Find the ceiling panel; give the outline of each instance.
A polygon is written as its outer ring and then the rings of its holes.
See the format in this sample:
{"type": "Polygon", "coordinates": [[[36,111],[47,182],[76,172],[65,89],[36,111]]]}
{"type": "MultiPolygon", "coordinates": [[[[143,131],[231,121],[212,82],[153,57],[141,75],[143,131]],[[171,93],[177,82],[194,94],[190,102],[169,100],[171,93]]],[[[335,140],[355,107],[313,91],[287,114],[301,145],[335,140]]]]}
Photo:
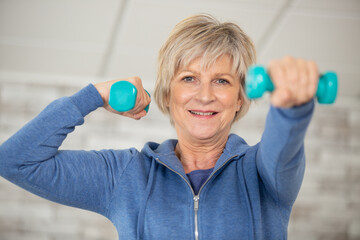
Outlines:
{"type": "Polygon", "coordinates": [[[359,16],[360,12],[360,1],[358,0],[305,0],[297,0],[299,1],[295,1],[295,3],[298,9],[302,8],[310,10],[324,10],[328,12],[332,12],[332,13],[337,15],[342,13],[346,13],[347,15],[351,14],[359,16]]]}
{"type": "MultiPolygon", "coordinates": [[[[176,23],[188,16],[199,13],[209,13],[223,21],[233,21],[237,23],[248,33],[255,43],[259,40],[279,9],[283,6],[284,1],[275,1],[270,5],[259,5],[259,1],[224,1],[220,3],[216,1],[149,1],[139,0],[130,2],[119,31],[111,58],[107,67],[106,75],[110,77],[140,75],[152,82],[156,75],[156,67],[157,53],[159,49],[176,23]],[[263,21],[258,21],[260,17],[263,21]]],[[[154,83],[144,83],[152,86],[154,83]]]]}
{"type": "Polygon", "coordinates": [[[0,72],[15,73],[13,72],[34,73],[60,75],[80,76],[84,75],[93,76],[97,74],[98,68],[103,55],[101,52],[93,52],[93,53],[70,49],[47,48],[37,47],[4,45],[0,44],[0,72]]]}
{"type": "Polygon", "coordinates": [[[93,74],[97,71],[108,43],[111,32],[115,22],[116,15],[121,5],[121,1],[115,0],[102,1],[98,0],[85,0],[73,1],[69,0],[59,1],[33,0],[31,1],[23,0],[1,0],[0,5],[0,71],[23,71],[36,72],[40,71],[67,74],[76,74],[86,75],[93,74]]]}
{"type": "Polygon", "coordinates": [[[105,43],[108,38],[108,34],[112,26],[119,2],[118,0],[109,0],[105,1],[97,0],[79,0],[75,1],[67,0],[58,1],[36,0],[2,0],[0,3],[0,36],[4,37],[39,39],[55,40],[56,45],[59,41],[70,42],[78,42],[105,43]]]}

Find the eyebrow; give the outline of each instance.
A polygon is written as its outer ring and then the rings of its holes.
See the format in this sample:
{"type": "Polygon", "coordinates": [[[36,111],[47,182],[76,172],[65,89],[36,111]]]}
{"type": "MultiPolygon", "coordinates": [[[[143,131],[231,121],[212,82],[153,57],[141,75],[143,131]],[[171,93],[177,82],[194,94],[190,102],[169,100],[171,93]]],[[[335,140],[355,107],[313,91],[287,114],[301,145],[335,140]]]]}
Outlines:
{"type": "Polygon", "coordinates": [[[223,76],[228,76],[234,78],[234,75],[229,73],[218,73],[214,75],[218,77],[223,76]]]}
{"type": "MultiPolygon", "coordinates": [[[[200,75],[200,72],[188,69],[184,69],[180,71],[179,71],[177,75],[179,75],[187,72],[190,73],[197,75],[200,75]]],[[[234,78],[234,75],[230,73],[216,73],[215,75],[216,77],[227,76],[234,78]]]]}
{"type": "Polygon", "coordinates": [[[180,71],[178,71],[177,75],[181,74],[185,72],[194,73],[192,74],[200,75],[200,73],[196,71],[193,71],[188,69],[184,69],[180,71]]]}

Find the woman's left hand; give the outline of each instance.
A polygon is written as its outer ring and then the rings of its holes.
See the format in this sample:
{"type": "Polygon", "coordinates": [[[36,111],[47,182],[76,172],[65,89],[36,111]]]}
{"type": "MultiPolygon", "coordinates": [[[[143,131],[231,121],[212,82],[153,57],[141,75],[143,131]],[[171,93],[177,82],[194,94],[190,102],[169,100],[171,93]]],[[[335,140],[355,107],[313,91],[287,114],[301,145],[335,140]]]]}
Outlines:
{"type": "Polygon", "coordinates": [[[301,105],[308,102],[315,96],[318,84],[319,73],[316,62],[308,61],[303,59],[299,59],[287,56],[282,59],[271,61],[268,67],[268,71],[275,88],[271,95],[271,102],[274,106],[288,108],[301,105]]]}

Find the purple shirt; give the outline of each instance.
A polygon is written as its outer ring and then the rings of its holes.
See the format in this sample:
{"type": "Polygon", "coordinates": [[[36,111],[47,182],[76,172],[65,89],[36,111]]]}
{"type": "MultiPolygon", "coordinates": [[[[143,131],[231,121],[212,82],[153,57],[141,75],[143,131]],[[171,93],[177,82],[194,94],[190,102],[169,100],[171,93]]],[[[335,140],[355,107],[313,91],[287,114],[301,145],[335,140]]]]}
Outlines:
{"type": "Polygon", "coordinates": [[[195,195],[197,195],[201,187],[206,181],[212,172],[214,168],[210,168],[212,169],[198,170],[196,170],[186,174],[190,181],[192,187],[194,191],[195,195]]]}

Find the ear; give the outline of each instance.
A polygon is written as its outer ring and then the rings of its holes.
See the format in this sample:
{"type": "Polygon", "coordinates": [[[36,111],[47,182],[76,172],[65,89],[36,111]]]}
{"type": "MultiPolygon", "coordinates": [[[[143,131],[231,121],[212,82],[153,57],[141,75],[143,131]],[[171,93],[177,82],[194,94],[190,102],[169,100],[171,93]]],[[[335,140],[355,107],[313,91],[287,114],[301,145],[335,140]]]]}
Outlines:
{"type": "Polygon", "coordinates": [[[236,112],[240,111],[241,107],[243,103],[242,99],[239,95],[239,97],[236,104],[236,112]]]}

